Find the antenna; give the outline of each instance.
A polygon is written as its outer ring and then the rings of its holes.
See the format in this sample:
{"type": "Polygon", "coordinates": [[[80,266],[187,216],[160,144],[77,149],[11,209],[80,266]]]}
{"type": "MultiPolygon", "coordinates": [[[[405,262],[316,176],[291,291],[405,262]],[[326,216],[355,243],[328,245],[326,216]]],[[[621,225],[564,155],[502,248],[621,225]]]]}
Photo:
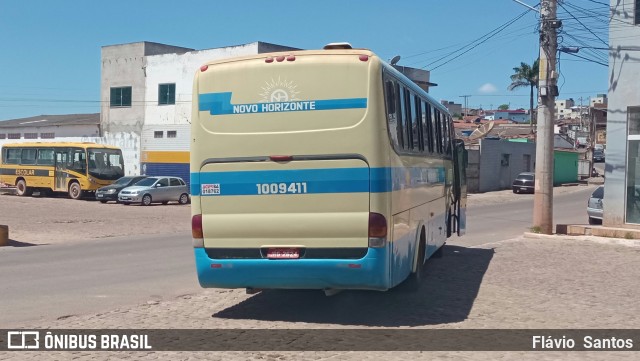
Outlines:
{"type": "Polygon", "coordinates": [[[397,55],[390,60],[390,64],[393,65],[397,64],[401,58],[400,55],[397,55]]]}
{"type": "Polygon", "coordinates": [[[476,129],[472,132],[468,139],[470,140],[474,140],[482,138],[486,136],[494,127],[494,121],[489,121],[491,122],[487,123],[481,125],[476,129]]]}

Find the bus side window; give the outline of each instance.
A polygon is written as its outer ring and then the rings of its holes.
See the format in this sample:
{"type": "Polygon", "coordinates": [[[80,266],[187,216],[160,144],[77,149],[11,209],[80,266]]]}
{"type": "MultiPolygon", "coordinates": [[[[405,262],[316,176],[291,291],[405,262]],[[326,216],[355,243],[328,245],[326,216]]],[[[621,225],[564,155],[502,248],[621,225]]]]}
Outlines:
{"type": "Polygon", "coordinates": [[[431,116],[431,105],[422,100],[421,104],[423,128],[424,142],[424,146],[425,152],[433,152],[433,146],[431,124],[432,123],[431,116]]]}
{"type": "Polygon", "coordinates": [[[414,146],[413,135],[413,130],[412,123],[413,123],[411,111],[411,94],[409,90],[405,88],[404,93],[404,104],[403,102],[404,108],[405,120],[404,125],[406,132],[406,137],[407,141],[405,143],[405,149],[412,150],[414,146]]]}
{"type": "Polygon", "coordinates": [[[386,101],[387,113],[388,115],[395,114],[395,104],[396,106],[395,99],[395,93],[394,82],[388,79],[385,83],[385,97],[386,101]]]}
{"type": "Polygon", "coordinates": [[[36,158],[37,150],[33,148],[28,148],[22,150],[21,164],[29,165],[33,165],[36,164],[36,158]]]}
{"type": "Polygon", "coordinates": [[[404,136],[405,123],[404,87],[398,84],[396,86],[396,103],[397,133],[399,149],[406,149],[405,134],[404,136]]]}
{"type": "Polygon", "coordinates": [[[9,148],[7,150],[5,163],[10,164],[20,164],[21,154],[21,148],[12,148],[14,149],[9,148]]]}
{"type": "Polygon", "coordinates": [[[434,110],[434,116],[435,132],[435,136],[436,152],[440,154],[442,154],[442,139],[441,118],[441,114],[439,110],[435,109],[434,110]]]}
{"type": "Polygon", "coordinates": [[[418,142],[419,146],[419,152],[424,153],[425,149],[424,128],[424,114],[422,108],[422,102],[420,98],[416,95],[414,98],[414,105],[416,114],[417,126],[417,132],[419,140],[418,142]]]}
{"type": "Polygon", "coordinates": [[[416,95],[412,93],[409,93],[410,95],[409,103],[410,107],[410,113],[412,140],[412,148],[414,152],[419,152],[422,148],[420,140],[420,128],[418,120],[418,113],[416,107],[416,95]]]}
{"type": "Polygon", "coordinates": [[[396,109],[396,98],[397,94],[396,89],[395,82],[391,80],[388,80],[384,83],[386,84],[385,91],[385,96],[387,104],[387,120],[388,128],[390,139],[392,146],[396,149],[401,149],[400,141],[398,137],[398,125],[396,109]]]}
{"type": "Polygon", "coordinates": [[[38,165],[53,165],[54,163],[54,153],[53,149],[38,149],[37,162],[38,165]]]}

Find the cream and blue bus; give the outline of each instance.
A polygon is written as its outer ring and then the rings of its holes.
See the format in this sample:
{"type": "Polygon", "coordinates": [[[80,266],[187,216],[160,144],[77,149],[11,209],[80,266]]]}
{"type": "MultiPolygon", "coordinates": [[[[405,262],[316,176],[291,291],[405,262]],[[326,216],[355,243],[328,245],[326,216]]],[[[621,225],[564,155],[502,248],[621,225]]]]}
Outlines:
{"type": "Polygon", "coordinates": [[[414,287],[420,284],[422,266],[428,258],[439,255],[447,238],[454,233],[464,234],[466,193],[464,144],[455,139],[452,120],[446,109],[410,80],[370,51],[343,45],[318,50],[263,54],[210,62],[200,68],[194,79],[191,156],[192,229],[197,273],[201,287],[261,289],[323,289],[327,293],[344,289],[388,290],[405,281],[414,287]]]}

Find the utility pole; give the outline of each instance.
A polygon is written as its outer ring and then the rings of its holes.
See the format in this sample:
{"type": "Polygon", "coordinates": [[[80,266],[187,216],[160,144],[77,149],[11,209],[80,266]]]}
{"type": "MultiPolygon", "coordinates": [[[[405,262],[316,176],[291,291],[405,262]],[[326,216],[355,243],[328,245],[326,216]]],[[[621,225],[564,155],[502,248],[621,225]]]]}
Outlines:
{"type": "Polygon", "coordinates": [[[536,147],[535,186],[533,218],[533,225],[537,231],[546,234],[553,234],[553,186],[555,98],[558,94],[556,65],[557,43],[557,33],[562,24],[556,17],[557,7],[557,0],[542,0],[540,6],[540,50],[538,115],[536,147]]]}
{"type": "Polygon", "coordinates": [[[468,104],[467,99],[472,95],[461,95],[463,96],[459,96],[464,98],[464,116],[467,116],[468,114],[468,104]]]}

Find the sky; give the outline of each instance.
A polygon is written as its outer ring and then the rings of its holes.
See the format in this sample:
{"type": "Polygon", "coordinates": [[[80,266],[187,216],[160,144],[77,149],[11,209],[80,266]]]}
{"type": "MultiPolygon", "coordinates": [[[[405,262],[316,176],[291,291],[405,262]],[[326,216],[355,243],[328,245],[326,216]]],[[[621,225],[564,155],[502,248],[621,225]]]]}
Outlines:
{"type": "MultiPolygon", "coordinates": [[[[538,14],[513,0],[365,0],[279,1],[238,0],[224,1],[111,0],[107,2],[71,0],[0,0],[0,120],[59,114],[97,113],[100,109],[100,55],[102,46],[144,41],[149,41],[201,50],[261,41],[305,49],[318,49],[331,42],[350,42],[354,47],[370,49],[386,61],[400,54],[399,65],[425,69],[431,71],[431,81],[439,85],[429,90],[434,98],[464,104],[465,95],[470,108],[496,109],[500,104],[509,104],[511,109],[529,108],[529,88],[509,92],[510,76],[521,62],[532,64],[539,54],[538,14]]],[[[559,66],[560,99],[573,98],[577,104],[587,104],[590,97],[607,93],[607,56],[606,49],[608,41],[608,0],[563,0],[558,10],[558,18],[563,20],[563,28],[559,38],[560,46],[581,48],[575,56],[561,52],[559,66]]],[[[537,6],[536,0],[521,0],[532,6],[537,6]]]]}

